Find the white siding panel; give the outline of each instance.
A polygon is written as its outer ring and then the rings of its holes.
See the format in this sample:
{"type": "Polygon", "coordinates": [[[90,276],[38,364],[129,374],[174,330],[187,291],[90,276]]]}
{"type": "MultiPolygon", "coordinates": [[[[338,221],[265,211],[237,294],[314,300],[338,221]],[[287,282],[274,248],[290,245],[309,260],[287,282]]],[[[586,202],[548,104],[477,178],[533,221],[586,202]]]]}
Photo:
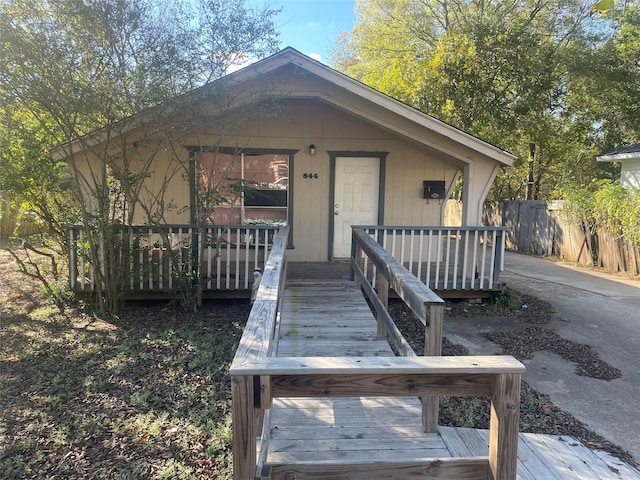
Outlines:
{"type": "Polygon", "coordinates": [[[623,187],[629,187],[640,188],[640,159],[636,160],[625,160],[621,162],[621,173],[620,182],[623,187]]]}

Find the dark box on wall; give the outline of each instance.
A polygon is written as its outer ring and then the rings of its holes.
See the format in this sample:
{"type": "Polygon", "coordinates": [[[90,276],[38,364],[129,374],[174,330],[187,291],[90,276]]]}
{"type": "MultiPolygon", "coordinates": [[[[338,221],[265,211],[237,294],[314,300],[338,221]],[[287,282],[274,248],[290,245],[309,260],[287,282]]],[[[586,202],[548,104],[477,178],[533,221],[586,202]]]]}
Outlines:
{"type": "Polygon", "coordinates": [[[444,199],[445,195],[445,181],[428,181],[424,180],[423,183],[423,198],[428,199],[439,200],[444,199]]]}

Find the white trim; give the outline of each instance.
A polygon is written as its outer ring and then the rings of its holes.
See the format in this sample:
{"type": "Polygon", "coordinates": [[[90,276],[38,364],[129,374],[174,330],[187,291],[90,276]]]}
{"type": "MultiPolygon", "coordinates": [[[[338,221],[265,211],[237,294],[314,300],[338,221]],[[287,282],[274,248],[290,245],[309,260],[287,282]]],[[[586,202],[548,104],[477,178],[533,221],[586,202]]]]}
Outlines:
{"type": "Polygon", "coordinates": [[[640,152],[629,152],[627,153],[616,154],[610,155],[612,154],[597,156],[596,159],[597,161],[602,162],[613,162],[627,160],[633,160],[640,159],[640,152]]]}

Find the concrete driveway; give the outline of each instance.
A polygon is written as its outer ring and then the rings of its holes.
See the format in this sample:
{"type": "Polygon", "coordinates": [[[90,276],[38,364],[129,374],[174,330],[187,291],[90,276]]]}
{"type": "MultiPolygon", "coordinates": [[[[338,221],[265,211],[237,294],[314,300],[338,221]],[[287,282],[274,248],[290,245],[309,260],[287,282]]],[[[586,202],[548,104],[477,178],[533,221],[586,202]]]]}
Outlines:
{"type": "MultiPolygon", "coordinates": [[[[525,362],[527,369],[524,379],[535,389],[550,396],[554,404],[573,415],[599,434],[630,452],[636,461],[640,462],[640,281],[573,267],[546,259],[507,252],[501,278],[509,288],[547,301],[555,307],[558,318],[545,325],[566,339],[592,346],[604,361],[624,372],[620,379],[608,381],[575,375],[575,365],[555,354],[544,351],[536,353],[533,359],[525,362]]],[[[470,347],[471,353],[487,352],[494,345],[485,340],[473,339],[465,334],[459,322],[454,322],[445,332],[470,347]]],[[[484,327],[476,325],[476,332],[484,327]]]]}

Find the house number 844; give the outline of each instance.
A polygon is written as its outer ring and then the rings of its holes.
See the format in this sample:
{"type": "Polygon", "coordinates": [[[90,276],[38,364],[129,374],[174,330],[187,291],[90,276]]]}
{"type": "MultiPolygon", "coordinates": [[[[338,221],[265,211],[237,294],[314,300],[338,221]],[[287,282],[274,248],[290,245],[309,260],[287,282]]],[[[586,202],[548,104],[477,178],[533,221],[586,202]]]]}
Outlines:
{"type": "Polygon", "coordinates": [[[303,173],[303,178],[306,179],[318,179],[318,174],[316,173],[303,173]]]}

